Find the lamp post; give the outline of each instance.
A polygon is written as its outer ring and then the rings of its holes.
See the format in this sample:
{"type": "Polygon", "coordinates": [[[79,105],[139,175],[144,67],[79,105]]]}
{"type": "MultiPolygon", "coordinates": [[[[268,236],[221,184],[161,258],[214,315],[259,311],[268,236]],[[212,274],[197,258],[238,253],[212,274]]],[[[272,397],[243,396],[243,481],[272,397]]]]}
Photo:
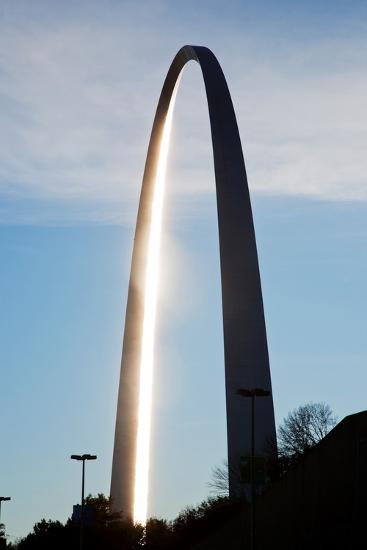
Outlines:
{"type": "Polygon", "coordinates": [[[250,549],[254,550],[255,546],[255,499],[256,495],[255,484],[255,473],[254,469],[255,455],[255,397],[266,397],[270,395],[270,391],[260,388],[249,389],[239,388],[236,393],[241,396],[247,398],[251,398],[251,459],[250,474],[251,496],[250,519],[250,549]]]}
{"type": "Polygon", "coordinates": [[[84,454],[82,455],[71,455],[71,459],[75,460],[82,461],[82,490],[81,503],[80,526],[80,550],[82,550],[83,546],[83,542],[84,512],[84,496],[85,474],[85,460],[97,460],[97,455],[84,454]]]}
{"type": "Polygon", "coordinates": [[[6,501],[10,501],[11,499],[11,497],[0,497],[0,524],[1,522],[1,506],[2,502],[6,501]]]}

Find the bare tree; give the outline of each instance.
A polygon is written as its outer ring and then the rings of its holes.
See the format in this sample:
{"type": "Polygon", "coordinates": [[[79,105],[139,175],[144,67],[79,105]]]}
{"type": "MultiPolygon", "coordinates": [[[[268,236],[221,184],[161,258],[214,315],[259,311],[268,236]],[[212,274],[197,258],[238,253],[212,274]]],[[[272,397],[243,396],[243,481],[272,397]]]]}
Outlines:
{"type": "Polygon", "coordinates": [[[236,468],[229,468],[227,460],[223,460],[222,464],[219,466],[212,467],[212,475],[211,479],[207,484],[210,489],[210,492],[216,497],[229,497],[229,491],[230,479],[233,484],[231,494],[232,499],[242,498],[244,494],[244,486],[243,473],[241,470],[241,465],[236,468]]]}
{"type": "MultiPolygon", "coordinates": [[[[330,430],[337,424],[337,418],[328,404],[322,402],[318,403],[307,403],[300,406],[288,414],[279,427],[277,441],[268,440],[266,448],[266,472],[267,482],[272,480],[285,473],[292,465],[296,464],[301,456],[325,437],[330,430]]],[[[239,488],[244,482],[241,475],[241,468],[229,471],[228,462],[224,460],[220,466],[213,467],[211,479],[207,484],[212,494],[219,497],[229,496],[229,474],[239,488]]]]}
{"type": "Polygon", "coordinates": [[[307,403],[290,412],[279,427],[278,432],[278,448],[280,457],[284,457],[290,459],[299,457],[325,437],[330,430],[336,425],[337,419],[334,415],[329,405],[322,403],[307,403]]]}
{"type": "Polygon", "coordinates": [[[212,477],[208,484],[211,493],[217,496],[225,497],[229,495],[229,483],[228,466],[228,462],[224,460],[222,465],[213,467],[212,470],[212,477]]]}

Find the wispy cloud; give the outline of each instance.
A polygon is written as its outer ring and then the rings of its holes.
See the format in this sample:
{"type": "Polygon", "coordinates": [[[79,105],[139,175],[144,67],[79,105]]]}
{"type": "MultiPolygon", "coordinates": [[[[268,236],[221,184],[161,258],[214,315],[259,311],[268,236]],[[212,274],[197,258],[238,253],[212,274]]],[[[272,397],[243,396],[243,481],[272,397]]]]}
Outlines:
{"type": "MultiPolygon", "coordinates": [[[[364,66],[367,50],[367,40],[357,22],[353,22],[355,35],[325,36],[312,42],[270,38],[253,28],[246,36],[236,27],[230,36],[219,32],[230,21],[211,20],[200,26],[206,14],[199,12],[196,24],[172,15],[165,2],[157,2],[154,9],[144,9],[144,3],[123,3],[123,10],[110,1],[107,22],[103,6],[96,4],[93,15],[44,13],[28,20],[11,10],[1,23],[0,44],[0,107],[2,114],[0,137],[0,193],[12,205],[4,219],[27,220],[25,201],[57,203],[67,219],[70,213],[65,204],[100,204],[101,209],[85,207],[74,208],[73,223],[81,219],[116,222],[117,204],[121,211],[120,221],[128,218],[132,209],[135,213],[151,124],[162,81],[170,59],[180,45],[189,41],[205,43],[219,54],[233,97],[243,141],[251,188],[254,192],[299,195],[335,200],[367,200],[365,143],[367,135],[367,115],[365,93],[367,82],[364,66]],[[16,209],[17,201],[22,205],[21,213],[16,209]]],[[[175,180],[175,191],[188,199],[204,195],[213,185],[208,119],[202,85],[197,71],[190,70],[183,81],[178,107],[171,174],[175,180]]],[[[27,217],[42,223],[50,214],[45,208],[27,217]]]]}

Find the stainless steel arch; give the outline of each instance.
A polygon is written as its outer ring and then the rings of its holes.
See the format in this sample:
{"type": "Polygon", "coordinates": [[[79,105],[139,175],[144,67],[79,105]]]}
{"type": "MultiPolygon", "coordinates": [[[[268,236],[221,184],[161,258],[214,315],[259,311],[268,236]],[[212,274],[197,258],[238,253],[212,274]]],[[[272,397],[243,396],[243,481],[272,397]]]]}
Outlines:
{"type": "MultiPolygon", "coordinates": [[[[271,391],[271,383],[261,286],[251,206],[242,149],[235,115],[229,91],[221,68],[214,54],[208,48],[195,46],[184,46],[176,55],[167,74],[157,108],[150,140],[142,185],[133,252],[127,305],[117,412],[111,486],[111,494],[114,509],[132,518],[133,512],[136,448],[140,348],[143,316],[143,291],[140,282],[146,266],[146,252],[153,191],[160,141],[171,97],[181,70],[188,61],[195,60],[200,64],[205,84],[210,118],[215,170],[220,249],[225,365],[228,453],[229,472],[238,471],[241,456],[249,454],[251,433],[250,404],[235,394],[238,388],[264,388],[271,391]]],[[[256,405],[256,453],[264,456],[269,440],[275,440],[275,425],[272,395],[264,399],[259,399],[256,405]]],[[[236,494],[238,481],[235,476],[230,476],[230,494],[236,494]]]]}

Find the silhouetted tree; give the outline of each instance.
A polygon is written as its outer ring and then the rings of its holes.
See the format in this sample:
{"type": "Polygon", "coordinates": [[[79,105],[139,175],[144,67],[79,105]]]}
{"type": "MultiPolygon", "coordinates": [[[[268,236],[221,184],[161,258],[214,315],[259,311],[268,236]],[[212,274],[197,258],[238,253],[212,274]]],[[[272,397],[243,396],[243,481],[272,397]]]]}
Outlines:
{"type": "Polygon", "coordinates": [[[307,403],[290,412],[279,427],[278,432],[278,446],[280,466],[283,470],[296,461],[306,452],[324,438],[331,429],[336,425],[337,419],[334,415],[329,405],[322,403],[307,403]]]}
{"type": "Polygon", "coordinates": [[[215,498],[210,498],[194,508],[189,506],[183,510],[172,523],[173,534],[175,543],[175,548],[184,548],[185,550],[217,529],[221,524],[226,522],[235,514],[239,513],[241,505],[239,501],[232,501],[227,497],[219,497],[215,498]]]}
{"type": "Polygon", "coordinates": [[[229,484],[228,465],[228,461],[223,461],[222,465],[213,467],[211,480],[207,484],[210,489],[211,493],[219,497],[229,497],[229,484]]]}
{"type": "Polygon", "coordinates": [[[152,518],[147,521],[146,527],[146,531],[144,545],[147,550],[168,550],[173,547],[173,534],[172,523],[165,521],[167,520],[152,518]]]}
{"type": "Polygon", "coordinates": [[[89,522],[85,526],[84,531],[85,547],[89,550],[97,550],[104,548],[111,550],[138,550],[141,546],[144,534],[144,528],[140,525],[134,525],[132,521],[121,517],[121,514],[111,512],[111,498],[99,493],[96,497],[88,495],[85,500],[85,508],[88,512],[89,522]]]}
{"type": "Polygon", "coordinates": [[[1,550],[5,549],[7,545],[6,541],[5,528],[4,524],[1,524],[0,522],[0,550],[1,550]]]}
{"type": "Polygon", "coordinates": [[[101,493],[94,497],[90,493],[85,499],[85,506],[90,516],[90,522],[94,527],[99,528],[106,527],[111,521],[120,520],[120,513],[113,513],[111,510],[111,501],[110,497],[107,497],[101,493]]]}
{"type": "Polygon", "coordinates": [[[229,469],[227,460],[224,460],[220,466],[216,466],[212,468],[212,474],[211,479],[207,484],[210,489],[210,491],[214,497],[223,498],[229,498],[229,488],[230,478],[233,483],[231,499],[236,500],[240,499],[244,501],[245,495],[243,489],[245,481],[243,467],[240,462],[238,468],[229,469]]]}
{"type": "Polygon", "coordinates": [[[76,532],[72,538],[69,533],[59,521],[47,520],[44,519],[34,525],[33,532],[26,536],[25,538],[18,542],[17,547],[18,550],[47,550],[51,548],[54,550],[60,550],[65,548],[76,549],[78,540],[76,532]]]}
{"type": "MultiPolygon", "coordinates": [[[[203,502],[198,506],[185,508],[175,520],[168,522],[162,519],[153,518],[148,520],[145,528],[121,517],[117,518],[110,511],[110,499],[100,494],[95,497],[89,495],[86,499],[86,504],[90,507],[92,520],[85,526],[84,535],[84,544],[85,550],[186,550],[213,532],[223,523],[227,522],[235,514],[239,512],[239,504],[231,501],[227,498],[212,498],[203,502]]],[[[79,523],[69,519],[64,525],[57,521],[43,520],[35,524],[31,533],[13,545],[8,546],[13,550],[79,550],[79,523]]]]}

